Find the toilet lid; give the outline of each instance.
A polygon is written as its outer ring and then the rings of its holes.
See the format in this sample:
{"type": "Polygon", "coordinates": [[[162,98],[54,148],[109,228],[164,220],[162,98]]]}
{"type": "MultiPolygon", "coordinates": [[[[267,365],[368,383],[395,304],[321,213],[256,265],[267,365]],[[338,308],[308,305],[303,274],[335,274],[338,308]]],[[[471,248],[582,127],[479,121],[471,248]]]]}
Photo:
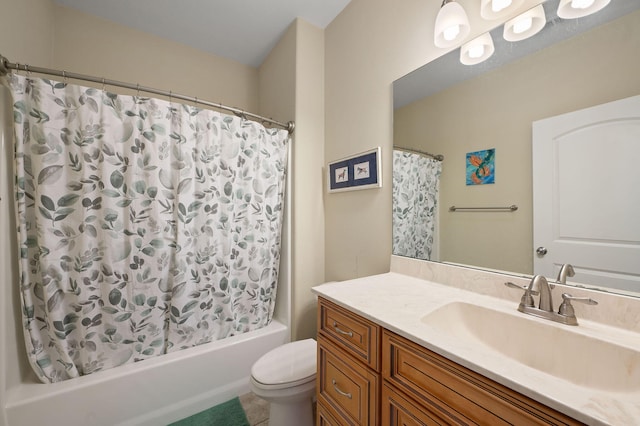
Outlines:
{"type": "Polygon", "coordinates": [[[314,378],[316,373],[316,352],[317,348],[315,339],[308,339],[289,343],[274,349],[261,357],[253,366],[251,372],[253,379],[258,382],[265,385],[280,385],[298,382],[303,382],[307,379],[314,378]]]}

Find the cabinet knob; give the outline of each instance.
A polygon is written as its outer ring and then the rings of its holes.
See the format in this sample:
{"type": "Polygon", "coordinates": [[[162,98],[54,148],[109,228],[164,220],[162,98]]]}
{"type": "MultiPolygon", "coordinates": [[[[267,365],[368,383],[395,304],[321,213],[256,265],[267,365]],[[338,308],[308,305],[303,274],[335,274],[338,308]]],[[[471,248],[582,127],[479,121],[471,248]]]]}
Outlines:
{"type": "Polygon", "coordinates": [[[540,256],[543,256],[547,254],[548,252],[548,250],[544,247],[541,246],[536,249],[536,253],[540,256]]]}

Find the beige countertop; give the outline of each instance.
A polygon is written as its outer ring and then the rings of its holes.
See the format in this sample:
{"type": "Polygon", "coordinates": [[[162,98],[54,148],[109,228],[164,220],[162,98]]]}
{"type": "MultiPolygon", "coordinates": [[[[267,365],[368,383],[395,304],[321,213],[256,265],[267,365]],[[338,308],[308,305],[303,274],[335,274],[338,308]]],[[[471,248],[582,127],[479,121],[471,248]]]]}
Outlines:
{"type": "MultiPolygon", "coordinates": [[[[590,425],[629,425],[640,424],[640,383],[630,391],[599,389],[579,385],[528,366],[483,345],[479,345],[472,339],[467,340],[454,337],[422,322],[425,316],[452,302],[462,302],[489,308],[507,315],[524,316],[531,320],[540,322],[549,327],[571,327],[523,314],[517,311],[519,300],[518,289],[511,301],[394,272],[313,287],[314,293],[354,312],[416,343],[516,391],[590,425]]],[[[640,352],[640,335],[635,332],[579,318],[580,326],[570,328],[571,332],[606,340],[640,352]]],[[[631,377],[640,377],[640,365],[626,365],[631,377]]],[[[573,353],[556,353],[556,357],[580,357],[580,347],[573,353]]],[[[541,341],[539,345],[546,345],[549,351],[554,351],[554,343],[541,341]]],[[[606,359],[600,367],[606,375],[606,359]]]]}

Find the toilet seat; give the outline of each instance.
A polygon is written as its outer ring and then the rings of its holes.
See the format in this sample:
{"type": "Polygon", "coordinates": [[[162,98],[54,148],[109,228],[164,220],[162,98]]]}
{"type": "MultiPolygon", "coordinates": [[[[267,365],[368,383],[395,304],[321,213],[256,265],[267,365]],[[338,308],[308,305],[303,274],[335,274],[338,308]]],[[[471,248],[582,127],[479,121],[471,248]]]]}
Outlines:
{"type": "Polygon", "coordinates": [[[317,348],[315,339],[308,339],[299,341],[292,342],[276,348],[261,357],[253,366],[251,370],[251,379],[255,386],[264,389],[280,389],[298,386],[315,380],[316,372],[316,352],[317,348]]]}

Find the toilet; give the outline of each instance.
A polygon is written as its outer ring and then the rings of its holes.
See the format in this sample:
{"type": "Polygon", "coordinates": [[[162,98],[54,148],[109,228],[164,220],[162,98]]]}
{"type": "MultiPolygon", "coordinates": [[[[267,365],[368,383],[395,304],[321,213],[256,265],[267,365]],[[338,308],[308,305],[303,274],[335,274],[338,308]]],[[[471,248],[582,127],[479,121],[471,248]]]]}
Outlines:
{"type": "Polygon", "coordinates": [[[275,426],[312,426],[314,421],[313,414],[312,400],[315,394],[316,385],[315,383],[317,367],[316,356],[317,345],[315,339],[307,339],[285,344],[270,351],[256,361],[251,370],[251,389],[254,394],[270,403],[269,424],[275,426]]]}

